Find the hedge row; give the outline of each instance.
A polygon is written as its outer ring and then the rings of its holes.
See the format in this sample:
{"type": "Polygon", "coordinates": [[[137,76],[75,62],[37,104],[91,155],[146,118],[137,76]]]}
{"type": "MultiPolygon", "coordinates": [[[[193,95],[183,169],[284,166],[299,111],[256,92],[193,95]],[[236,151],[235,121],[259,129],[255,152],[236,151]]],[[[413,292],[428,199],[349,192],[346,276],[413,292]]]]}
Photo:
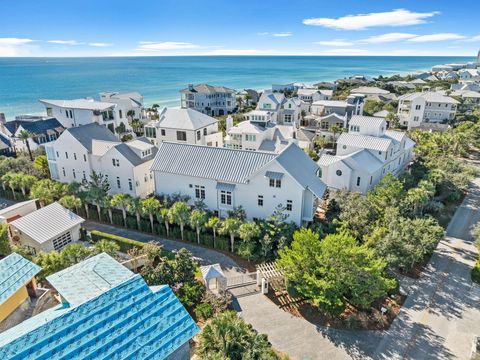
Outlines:
{"type": "Polygon", "coordinates": [[[119,245],[120,251],[125,252],[134,247],[143,247],[146,243],[131,239],[104,232],[93,230],[91,233],[92,241],[96,242],[104,239],[112,241],[119,245]]]}

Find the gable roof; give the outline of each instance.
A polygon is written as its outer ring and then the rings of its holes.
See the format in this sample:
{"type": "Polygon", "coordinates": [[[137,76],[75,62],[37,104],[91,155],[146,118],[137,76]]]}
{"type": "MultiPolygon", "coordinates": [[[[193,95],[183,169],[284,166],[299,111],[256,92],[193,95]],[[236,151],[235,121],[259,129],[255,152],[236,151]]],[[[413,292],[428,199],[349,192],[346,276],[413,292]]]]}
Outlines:
{"type": "Polygon", "coordinates": [[[390,94],[390,91],[382,89],[378,87],[374,87],[364,86],[363,87],[359,87],[351,90],[350,93],[369,94],[390,94]]]}
{"type": "Polygon", "coordinates": [[[57,133],[63,132],[64,128],[60,122],[55,118],[50,118],[48,119],[40,120],[23,122],[20,126],[29,132],[34,135],[46,135],[48,130],[53,130],[57,133]]]}
{"type": "Polygon", "coordinates": [[[362,135],[347,133],[342,133],[339,137],[337,141],[337,145],[344,145],[373,150],[382,151],[387,151],[389,147],[392,143],[392,140],[387,138],[362,135]]]}
{"type": "Polygon", "coordinates": [[[43,243],[69,230],[73,227],[84,222],[85,220],[71,211],[65,208],[58,203],[55,202],[17,219],[11,222],[10,224],[22,232],[26,234],[39,243],[43,243]]]}
{"type": "Polygon", "coordinates": [[[347,164],[350,168],[355,169],[361,169],[365,171],[370,174],[375,173],[383,167],[383,163],[369,151],[365,149],[363,149],[356,152],[341,157],[343,162],[347,164]]]}
{"type": "Polygon", "coordinates": [[[49,282],[61,295],[69,304],[73,305],[82,303],[95,297],[133,277],[135,274],[125,267],[120,265],[117,261],[105,253],[101,253],[47,277],[49,282]]]}
{"type": "Polygon", "coordinates": [[[41,313],[0,334],[0,358],[12,360],[30,360],[45,359],[52,360],[69,359],[73,360],[94,359],[165,359],[193,337],[199,330],[193,320],[168,286],[149,287],[139,274],[132,274],[131,277],[102,292],[98,295],[80,304],[64,303],[41,313]]]}
{"type": "Polygon", "coordinates": [[[0,305],[2,304],[37,274],[41,271],[41,268],[37,265],[33,263],[16,253],[13,253],[0,260],[0,305]]]}
{"type": "Polygon", "coordinates": [[[421,97],[425,99],[425,101],[429,102],[444,103],[459,104],[459,102],[453,98],[444,95],[438,92],[432,91],[426,91],[424,92],[419,92],[407,94],[404,95],[399,97],[399,100],[413,100],[419,97],[421,97]]]}
{"type": "Polygon", "coordinates": [[[320,100],[312,103],[312,105],[330,107],[336,107],[345,108],[349,105],[348,104],[346,101],[334,100],[320,100]]]}
{"type": "Polygon", "coordinates": [[[356,125],[362,127],[374,127],[378,128],[379,127],[383,124],[385,123],[385,119],[381,117],[376,117],[360,115],[353,115],[351,119],[350,120],[349,125],[356,125]]]}
{"type": "Polygon", "coordinates": [[[245,183],[251,175],[276,157],[276,154],[264,152],[258,152],[205,146],[170,142],[162,142],[159,146],[156,156],[151,168],[152,171],[156,171],[215,180],[217,181],[237,183],[245,183]]]}
{"type": "Polygon", "coordinates": [[[187,108],[189,109],[178,108],[180,109],[172,108],[163,108],[159,114],[159,119],[156,123],[156,127],[178,129],[191,130],[195,130],[203,128],[209,125],[219,122],[214,118],[193,109],[187,108]]]}
{"type": "Polygon", "coordinates": [[[71,134],[75,138],[90,152],[92,151],[92,140],[97,140],[114,142],[118,142],[117,137],[108,129],[104,126],[100,125],[96,123],[91,123],[89,124],[80,126],[66,129],[65,131],[71,134]]]}
{"type": "MultiPolygon", "coordinates": [[[[151,152],[148,156],[142,157],[138,156],[136,152],[132,148],[133,146],[128,143],[119,143],[113,147],[123,155],[133,166],[137,166],[153,159],[154,159],[157,151],[157,149],[155,146],[151,146],[151,152]]],[[[133,141],[139,141],[138,140],[133,141]]]]}
{"type": "Polygon", "coordinates": [[[42,99],[38,100],[45,105],[51,105],[64,108],[78,109],[87,110],[96,110],[103,111],[113,108],[117,105],[113,103],[95,101],[92,99],[85,99],[63,100],[56,100],[42,99]]]}
{"type": "Polygon", "coordinates": [[[222,86],[213,86],[206,84],[199,84],[193,86],[193,91],[188,88],[183,89],[179,92],[186,93],[190,92],[207,93],[215,93],[219,92],[224,93],[233,93],[236,91],[235,90],[222,86]]]}

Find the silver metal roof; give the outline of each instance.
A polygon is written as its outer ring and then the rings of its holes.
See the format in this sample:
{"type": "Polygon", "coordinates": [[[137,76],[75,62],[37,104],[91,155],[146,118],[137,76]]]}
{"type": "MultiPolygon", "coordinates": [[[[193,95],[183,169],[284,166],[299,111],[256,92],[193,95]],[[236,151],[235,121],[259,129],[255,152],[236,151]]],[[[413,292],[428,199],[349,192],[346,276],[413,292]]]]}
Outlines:
{"type": "Polygon", "coordinates": [[[392,140],[386,138],[362,135],[356,135],[349,133],[342,133],[338,139],[337,142],[338,145],[344,145],[367,149],[375,150],[380,151],[387,151],[390,145],[392,144],[392,140]]]}

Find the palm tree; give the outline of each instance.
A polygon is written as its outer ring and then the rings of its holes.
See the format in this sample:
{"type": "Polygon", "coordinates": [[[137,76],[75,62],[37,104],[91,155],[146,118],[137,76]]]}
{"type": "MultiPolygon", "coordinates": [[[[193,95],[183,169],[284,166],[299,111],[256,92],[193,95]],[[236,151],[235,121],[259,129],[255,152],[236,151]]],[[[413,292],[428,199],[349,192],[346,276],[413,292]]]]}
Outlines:
{"type": "Polygon", "coordinates": [[[87,218],[91,217],[89,216],[88,197],[88,192],[86,191],[82,191],[77,193],[77,195],[84,207],[85,213],[87,218]]]}
{"type": "Polygon", "coordinates": [[[129,202],[127,208],[130,213],[135,214],[136,218],[137,228],[140,232],[141,228],[141,200],[138,198],[134,198],[132,197],[129,202]]]}
{"type": "Polygon", "coordinates": [[[102,239],[98,241],[93,245],[94,251],[94,252],[98,254],[103,252],[113,257],[115,257],[118,253],[120,251],[120,247],[116,242],[107,240],[106,239],[102,239]]]}
{"type": "Polygon", "coordinates": [[[28,153],[31,161],[35,160],[33,158],[33,157],[30,146],[29,139],[32,138],[32,134],[26,130],[21,130],[18,136],[18,138],[24,142],[27,148],[28,153]]]}
{"type": "Polygon", "coordinates": [[[106,205],[105,200],[108,194],[108,190],[111,188],[107,180],[102,173],[97,173],[94,171],[90,177],[90,180],[88,184],[88,190],[86,196],[86,200],[92,204],[96,205],[98,216],[98,220],[101,221],[101,207],[106,205]]]}
{"type": "Polygon", "coordinates": [[[335,146],[336,140],[336,135],[337,133],[341,133],[343,128],[342,126],[335,124],[331,126],[330,129],[332,131],[333,135],[333,142],[335,146]]]}
{"type": "Polygon", "coordinates": [[[386,119],[389,123],[389,127],[392,128],[397,128],[399,125],[399,119],[398,115],[393,112],[389,112],[386,117],[386,119]]]}
{"type": "Polygon", "coordinates": [[[152,198],[147,198],[140,201],[141,208],[141,212],[145,215],[149,216],[151,228],[151,232],[154,233],[154,214],[160,210],[161,206],[161,204],[159,200],[155,198],[151,197],[152,198]]]}
{"type": "Polygon", "coordinates": [[[18,173],[8,172],[6,174],[1,177],[2,183],[10,188],[12,192],[13,198],[14,199],[16,199],[16,195],[15,190],[16,187],[19,183],[18,173]]]}
{"type": "Polygon", "coordinates": [[[127,210],[128,206],[132,199],[130,195],[120,193],[113,195],[110,201],[112,207],[119,208],[122,212],[123,221],[125,228],[127,225],[127,210]]]}
{"type": "Polygon", "coordinates": [[[112,197],[109,195],[108,195],[104,197],[101,202],[101,207],[106,208],[107,208],[109,220],[111,225],[113,225],[113,214],[112,210],[111,201],[112,197]]]}
{"type": "Polygon", "coordinates": [[[75,196],[76,195],[66,195],[59,199],[59,203],[64,207],[68,209],[73,210],[78,214],[80,206],[82,205],[82,202],[80,198],[75,196]]]}
{"type": "Polygon", "coordinates": [[[213,235],[213,247],[216,248],[216,234],[221,225],[221,222],[219,218],[215,216],[209,218],[205,226],[208,228],[212,229],[213,235]]]}
{"type": "Polygon", "coordinates": [[[224,234],[228,234],[230,237],[231,252],[233,253],[234,251],[234,244],[235,238],[238,234],[241,223],[242,222],[238,219],[233,217],[231,217],[224,220],[219,230],[220,233],[224,234]]]}
{"type": "Polygon", "coordinates": [[[169,235],[169,214],[169,209],[165,208],[161,208],[159,212],[157,212],[156,217],[157,215],[157,220],[159,223],[163,222],[165,226],[167,234],[168,237],[169,235]]]}
{"type": "Polygon", "coordinates": [[[193,210],[190,216],[190,226],[196,230],[197,238],[197,243],[200,244],[200,233],[205,224],[207,220],[207,214],[205,211],[199,210],[193,210]]]}
{"type": "Polygon", "coordinates": [[[23,195],[26,196],[26,191],[31,189],[34,184],[38,181],[36,177],[35,176],[21,173],[19,173],[19,184],[23,195]]]}
{"type": "Polygon", "coordinates": [[[239,233],[239,237],[245,242],[249,242],[254,238],[260,236],[261,232],[260,227],[254,222],[247,222],[249,223],[244,223],[240,225],[238,233],[239,233]]]}
{"type": "Polygon", "coordinates": [[[40,155],[35,158],[33,165],[33,167],[41,173],[44,178],[49,178],[50,176],[50,172],[48,164],[48,160],[46,155],[40,155]]]}
{"type": "Polygon", "coordinates": [[[189,218],[190,209],[188,205],[184,202],[175,202],[169,210],[168,217],[170,222],[176,224],[180,226],[181,234],[181,239],[184,240],[184,225],[188,222],[189,218]]]}

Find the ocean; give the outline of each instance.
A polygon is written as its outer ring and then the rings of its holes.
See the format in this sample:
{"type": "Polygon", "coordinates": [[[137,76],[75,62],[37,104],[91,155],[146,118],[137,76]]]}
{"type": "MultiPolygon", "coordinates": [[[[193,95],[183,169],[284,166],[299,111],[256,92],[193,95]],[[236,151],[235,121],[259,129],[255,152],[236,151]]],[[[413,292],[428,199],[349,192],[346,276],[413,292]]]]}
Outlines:
{"type": "Polygon", "coordinates": [[[157,103],[161,106],[179,106],[180,98],[179,90],[184,88],[190,83],[204,83],[227,86],[239,90],[245,88],[262,89],[270,87],[272,83],[279,84],[293,82],[313,83],[323,80],[333,80],[356,74],[370,76],[399,74],[430,69],[432,65],[456,62],[474,61],[474,57],[396,57],[320,56],[198,56],[194,57],[115,57],[93,58],[0,58],[0,112],[5,113],[8,120],[19,114],[41,114],[45,111],[37,99],[71,99],[89,97],[98,98],[98,93],[105,91],[137,91],[143,94],[147,106],[157,103]]]}

